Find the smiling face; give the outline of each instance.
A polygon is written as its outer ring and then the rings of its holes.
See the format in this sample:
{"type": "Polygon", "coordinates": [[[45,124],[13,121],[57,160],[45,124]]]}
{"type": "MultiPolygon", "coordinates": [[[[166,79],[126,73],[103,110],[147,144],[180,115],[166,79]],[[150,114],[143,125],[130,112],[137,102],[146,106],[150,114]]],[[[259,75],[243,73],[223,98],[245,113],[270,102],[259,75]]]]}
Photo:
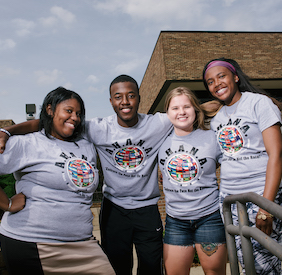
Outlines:
{"type": "Polygon", "coordinates": [[[138,121],[138,115],[137,113],[139,105],[140,99],[139,95],[138,90],[135,84],[131,82],[120,82],[112,85],[110,91],[111,96],[110,101],[113,108],[117,115],[118,124],[124,127],[131,127],[135,125],[138,121]]]}
{"type": "Polygon", "coordinates": [[[170,101],[167,112],[167,115],[171,122],[174,126],[174,128],[176,135],[181,136],[187,135],[193,131],[193,128],[194,122],[196,118],[196,113],[194,108],[190,100],[187,95],[181,94],[183,95],[178,95],[172,98],[170,101]]]}
{"type": "Polygon", "coordinates": [[[52,130],[51,131],[51,135],[56,138],[62,140],[67,140],[73,135],[75,128],[79,125],[81,121],[80,116],[81,112],[81,108],[80,104],[76,99],[73,98],[63,101],[58,104],[57,105],[55,110],[53,114],[51,107],[52,106],[48,105],[46,110],[48,114],[52,116],[53,120],[52,130]]]}
{"type": "Polygon", "coordinates": [[[227,105],[231,105],[235,103],[240,99],[241,95],[241,94],[238,88],[237,83],[239,80],[238,76],[233,74],[228,68],[221,66],[216,66],[209,69],[208,70],[205,75],[205,80],[209,89],[210,93],[216,98],[222,101],[227,105]]]}

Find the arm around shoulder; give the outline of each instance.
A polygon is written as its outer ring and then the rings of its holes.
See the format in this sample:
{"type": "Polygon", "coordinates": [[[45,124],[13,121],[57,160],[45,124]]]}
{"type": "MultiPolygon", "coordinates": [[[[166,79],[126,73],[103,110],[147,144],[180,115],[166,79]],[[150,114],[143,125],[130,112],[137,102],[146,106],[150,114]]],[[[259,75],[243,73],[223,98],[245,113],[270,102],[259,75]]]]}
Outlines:
{"type": "Polygon", "coordinates": [[[11,135],[20,135],[27,134],[33,132],[35,132],[39,130],[39,121],[38,119],[36,120],[32,120],[21,123],[6,127],[0,131],[0,154],[2,154],[4,152],[6,143],[11,135]]]}

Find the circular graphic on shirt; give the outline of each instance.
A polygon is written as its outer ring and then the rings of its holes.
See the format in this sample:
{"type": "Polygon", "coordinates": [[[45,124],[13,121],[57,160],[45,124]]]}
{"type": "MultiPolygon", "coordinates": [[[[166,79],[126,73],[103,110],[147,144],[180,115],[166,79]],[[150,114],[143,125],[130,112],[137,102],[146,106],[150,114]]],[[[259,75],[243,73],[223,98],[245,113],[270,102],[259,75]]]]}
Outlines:
{"type": "Polygon", "coordinates": [[[93,185],[93,184],[96,180],[95,170],[90,163],[85,160],[76,158],[71,158],[67,163],[67,173],[70,180],[73,185],[79,189],[84,189],[88,188],[93,185]]]}
{"type": "Polygon", "coordinates": [[[199,165],[195,158],[189,155],[183,154],[178,154],[173,156],[168,160],[167,165],[167,170],[169,175],[171,179],[178,183],[186,184],[184,185],[192,184],[192,182],[197,176],[199,172],[199,165]]]}
{"type": "Polygon", "coordinates": [[[134,146],[130,146],[126,147],[120,148],[115,152],[114,156],[114,160],[117,165],[118,168],[129,172],[138,170],[138,168],[141,168],[142,164],[143,164],[145,159],[145,155],[143,151],[140,147],[134,146]]]}
{"type": "Polygon", "coordinates": [[[244,142],[243,137],[238,128],[237,128],[233,126],[229,126],[221,129],[218,134],[218,141],[221,147],[227,155],[228,154],[233,154],[238,152],[243,148],[244,142]]]}

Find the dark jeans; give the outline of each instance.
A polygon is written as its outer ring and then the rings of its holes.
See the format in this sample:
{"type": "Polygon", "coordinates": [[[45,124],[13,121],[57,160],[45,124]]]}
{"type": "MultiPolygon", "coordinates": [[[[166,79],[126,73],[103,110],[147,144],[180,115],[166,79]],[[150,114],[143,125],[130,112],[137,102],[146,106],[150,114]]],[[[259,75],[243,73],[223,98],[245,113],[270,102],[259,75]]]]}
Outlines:
{"type": "Polygon", "coordinates": [[[36,243],[28,242],[17,240],[1,235],[0,234],[1,247],[2,255],[8,271],[9,275],[29,274],[30,275],[43,275],[43,272],[38,252],[36,243]]]}
{"type": "Polygon", "coordinates": [[[102,205],[100,216],[101,242],[102,246],[110,261],[117,275],[132,275],[133,259],[133,244],[135,245],[138,261],[138,265],[137,274],[142,275],[157,275],[162,274],[162,260],[163,246],[162,239],[163,229],[161,220],[157,205],[153,205],[136,209],[125,209],[114,204],[108,200],[104,198],[102,205]]]}

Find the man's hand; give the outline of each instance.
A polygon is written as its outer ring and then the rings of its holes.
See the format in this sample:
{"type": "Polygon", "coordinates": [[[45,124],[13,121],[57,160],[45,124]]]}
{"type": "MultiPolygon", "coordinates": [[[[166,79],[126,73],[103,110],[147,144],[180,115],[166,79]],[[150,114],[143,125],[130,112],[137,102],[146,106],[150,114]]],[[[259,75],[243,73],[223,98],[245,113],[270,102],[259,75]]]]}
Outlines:
{"type": "Polygon", "coordinates": [[[4,152],[6,143],[8,141],[9,137],[7,134],[1,131],[0,132],[0,154],[2,154],[4,152]]]}

